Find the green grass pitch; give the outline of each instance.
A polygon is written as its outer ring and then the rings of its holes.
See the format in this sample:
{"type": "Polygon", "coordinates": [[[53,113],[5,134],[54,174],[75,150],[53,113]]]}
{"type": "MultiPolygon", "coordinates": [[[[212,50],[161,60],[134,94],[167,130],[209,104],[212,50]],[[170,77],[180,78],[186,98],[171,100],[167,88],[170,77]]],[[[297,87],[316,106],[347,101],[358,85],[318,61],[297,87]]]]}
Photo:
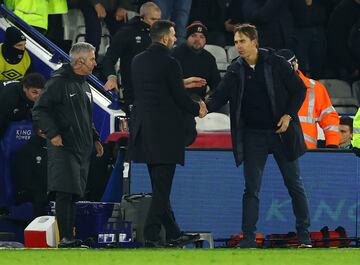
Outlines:
{"type": "Polygon", "coordinates": [[[25,249],[21,250],[17,249],[11,250],[7,249],[0,250],[0,264],[17,265],[48,265],[57,264],[62,265],[83,264],[90,265],[94,264],[99,265],[134,265],[149,265],[151,264],[162,265],[192,264],[196,265],[209,264],[220,265],[224,264],[229,265],[233,264],[250,265],[295,265],[299,264],[304,265],[310,264],[323,265],[360,265],[360,249],[350,248],[352,249],[252,249],[248,250],[240,249],[177,249],[169,250],[161,249],[157,250],[151,249],[119,249],[105,250],[83,249],[25,249]]]}

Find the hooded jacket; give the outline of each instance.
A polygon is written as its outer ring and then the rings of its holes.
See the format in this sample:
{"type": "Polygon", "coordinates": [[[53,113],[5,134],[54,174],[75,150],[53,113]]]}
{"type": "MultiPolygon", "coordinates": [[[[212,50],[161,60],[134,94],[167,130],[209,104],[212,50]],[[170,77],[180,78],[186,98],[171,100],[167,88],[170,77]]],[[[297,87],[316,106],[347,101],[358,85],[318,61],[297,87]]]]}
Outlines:
{"type": "Polygon", "coordinates": [[[318,133],[317,124],[323,129],[327,146],[331,145],[335,146],[339,146],[340,137],[339,130],[339,116],[332,104],[326,89],[320,82],[308,78],[299,70],[297,70],[298,75],[303,81],[307,88],[306,97],[298,113],[306,144],[308,149],[317,148],[318,133]]]}
{"type": "Polygon", "coordinates": [[[62,137],[64,148],[69,151],[76,154],[80,154],[85,150],[87,150],[93,146],[94,140],[98,140],[99,136],[92,122],[92,103],[93,101],[91,91],[85,76],[81,76],[74,73],[70,65],[66,64],[59,69],[53,72],[50,80],[46,83],[44,91],[35,104],[33,110],[33,120],[36,122],[46,135],[47,139],[51,139],[59,134],[62,137]]]}

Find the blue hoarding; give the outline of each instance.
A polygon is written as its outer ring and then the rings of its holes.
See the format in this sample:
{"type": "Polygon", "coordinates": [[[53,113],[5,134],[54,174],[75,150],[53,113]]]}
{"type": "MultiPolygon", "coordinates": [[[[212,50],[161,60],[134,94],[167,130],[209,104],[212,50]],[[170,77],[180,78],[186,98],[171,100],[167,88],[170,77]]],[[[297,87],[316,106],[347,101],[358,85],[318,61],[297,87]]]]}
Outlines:
{"type": "MultiPolygon", "coordinates": [[[[178,166],[175,175],[171,199],[176,218],[181,228],[186,231],[212,231],[215,238],[224,238],[241,231],[242,196],[244,187],[243,178],[243,167],[236,168],[231,151],[199,150],[187,150],[186,155],[186,162],[184,167],[178,166]]],[[[358,231],[360,227],[359,216],[360,188],[359,159],[353,153],[327,152],[308,152],[300,159],[301,173],[309,200],[311,215],[311,231],[318,231],[326,225],[333,229],[340,225],[344,227],[350,236],[359,236],[358,231]]],[[[282,177],[275,161],[270,154],[266,165],[263,177],[260,198],[260,218],[258,224],[258,232],[265,234],[278,233],[285,233],[295,230],[291,201],[283,182],[282,177]]],[[[142,164],[132,164],[131,179],[131,193],[151,192],[150,181],[146,166],[142,164]]]]}

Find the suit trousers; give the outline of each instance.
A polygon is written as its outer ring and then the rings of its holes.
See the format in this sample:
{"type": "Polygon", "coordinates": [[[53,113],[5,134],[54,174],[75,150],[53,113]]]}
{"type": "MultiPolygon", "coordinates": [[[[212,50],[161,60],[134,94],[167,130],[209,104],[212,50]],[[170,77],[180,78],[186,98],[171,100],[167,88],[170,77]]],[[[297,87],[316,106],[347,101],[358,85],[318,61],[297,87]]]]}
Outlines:
{"type": "Polygon", "coordinates": [[[178,224],[177,224],[171,207],[170,198],[171,189],[176,166],[176,164],[148,164],[148,171],[151,179],[152,191],[152,199],[146,220],[144,230],[144,236],[145,240],[154,241],[160,241],[160,236],[161,226],[163,225],[165,229],[167,241],[178,238],[181,234],[178,224]]]}
{"type": "Polygon", "coordinates": [[[298,160],[289,161],[285,154],[285,149],[280,140],[279,135],[272,130],[268,130],[246,129],[244,135],[244,166],[245,188],[243,196],[243,204],[242,227],[244,234],[254,238],[256,229],[256,225],[259,215],[259,195],[264,167],[269,153],[272,153],[278,165],[286,187],[292,200],[292,205],[296,220],[296,228],[299,233],[307,233],[310,225],[310,220],[308,202],[301,177],[298,160]]]}

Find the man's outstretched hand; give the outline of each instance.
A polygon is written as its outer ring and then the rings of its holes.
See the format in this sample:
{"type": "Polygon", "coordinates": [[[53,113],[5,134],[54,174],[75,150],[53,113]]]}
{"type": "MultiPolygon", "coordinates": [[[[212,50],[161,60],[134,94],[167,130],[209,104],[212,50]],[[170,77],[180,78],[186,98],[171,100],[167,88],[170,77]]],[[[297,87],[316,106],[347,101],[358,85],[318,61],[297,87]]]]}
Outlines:
{"type": "Polygon", "coordinates": [[[186,88],[191,88],[200,87],[198,88],[205,86],[207,83],[206,79],[199,77],[188,77],[190,78],[183,79],[185,89],[186,88]]]}
{"type": "Polygon", "coordinates": [[[206,116],[208,112],[206,105],[204,102],[205,101],[199,101],[200,108],[199,113],[199,117],[202,118],[206,116]]]}

